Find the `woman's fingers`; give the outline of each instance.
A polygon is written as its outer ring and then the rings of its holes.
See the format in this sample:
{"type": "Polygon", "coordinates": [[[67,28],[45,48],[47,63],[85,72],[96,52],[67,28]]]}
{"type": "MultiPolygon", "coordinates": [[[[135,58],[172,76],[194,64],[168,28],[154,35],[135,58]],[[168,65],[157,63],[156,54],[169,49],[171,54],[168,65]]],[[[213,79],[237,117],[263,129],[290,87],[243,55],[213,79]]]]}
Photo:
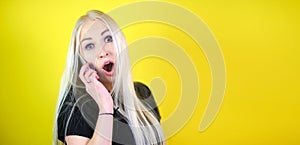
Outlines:
{"type": "Polygon", "coordinates": [[[86,71],[88,65],[86,64],[82,66],[79,73],[79,76],[82,82],[86,83],[85,80],[84,75],[86,71]]]}
{"type": "Polygon", "coordinates": [[[95,70],[90,68],[91,64],[86,64],[82,66],[79,73],[79,76],[83,83],[84,82],[87,86],[87,83],[91,83],[92,81],[96,79],[97,80],[99,78],[96,71],[95,70]]]}
{"type": "Polygon", "coordinates": [[[90,64],[87,63],[81,67],[79,74],[79,76],[81,80],[84,84],[87,92],[96,102],[98,104],[99,108],[105,108],[102,106],[107,106],[108,103],[110,105],[108,106],[113,106],[112,98],[110,94],[103,84],[99,81],[99,77],[100,77],[95,69],[95,67],[90,64]]]}
{"type": "Polygon", "coordinates": [[[88,68],[86,72],[84,73],[84,77],[87,83],[91,83],[92,79],[92,75],[96,72],[95,71],[89,68],[88,68]]]}

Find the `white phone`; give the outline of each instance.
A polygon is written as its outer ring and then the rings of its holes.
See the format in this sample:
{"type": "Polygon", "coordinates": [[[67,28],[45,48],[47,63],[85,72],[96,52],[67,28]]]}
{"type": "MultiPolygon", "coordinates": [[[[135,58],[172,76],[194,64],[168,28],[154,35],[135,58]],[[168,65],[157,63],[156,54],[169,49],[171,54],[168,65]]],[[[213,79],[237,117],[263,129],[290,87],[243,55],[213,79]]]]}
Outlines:
{"type": "MultiPolygon", "coordinates": [[[[79,55],[81,63],[83,64],[81,65],[85,65],[87,63],[83,58],[81,55],[79,55]]],[[[91,69],[96,70],[95,66],[94,65],[90,63],[88,67],[91,69]]]]}
{"type": "Polygon", "coordinates": [[[79,57],[82,64],[83,65],[87,63],[82,57],[79,53],[79,57]]]}

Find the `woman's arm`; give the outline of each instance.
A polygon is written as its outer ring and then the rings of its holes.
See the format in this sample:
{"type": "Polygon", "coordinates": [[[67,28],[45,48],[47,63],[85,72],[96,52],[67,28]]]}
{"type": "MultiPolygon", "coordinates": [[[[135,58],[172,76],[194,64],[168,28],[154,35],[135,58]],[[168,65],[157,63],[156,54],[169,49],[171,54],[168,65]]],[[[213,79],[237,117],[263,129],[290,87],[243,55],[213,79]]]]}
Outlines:
{"type": "Polygon", "coordinates": [[[113,116],[112,114],[113,112],[113,101],[111,95],[101,82],[98,81],[99,76],[98,76],[96,71],[92,69],[89,68],[89,64],[85,64],[81,69],[79,75],[80,78],[85,85],[86,87],[87,92],[90,94],[97,104],[99,108],[99,113],[98,117],[94,131],[94,133],[91,139],[84,137],[75,135],[71,135],[67,136],[66,137],[65,139],[68,145],[111,145],[112,143],[113,116]]]}

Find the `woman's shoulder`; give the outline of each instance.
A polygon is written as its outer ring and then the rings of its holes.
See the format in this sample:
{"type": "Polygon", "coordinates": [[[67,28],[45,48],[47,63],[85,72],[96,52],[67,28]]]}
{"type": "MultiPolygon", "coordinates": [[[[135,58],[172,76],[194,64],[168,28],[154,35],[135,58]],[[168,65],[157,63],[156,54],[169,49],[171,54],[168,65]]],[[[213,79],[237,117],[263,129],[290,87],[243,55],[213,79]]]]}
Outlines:
{"type": "Polygon", "coordinates": [[[65,142],[65,136],[68,135],[77,135],[89,138],[91,138],[93,134],[93,130],[91,126],[86,122],[79,108],[75,104],[76,101],[74,97],[73,98],[73,93],[71,89],[63,102],[57,119],[58,135],[58,139],[63,142],[65,142]]]}
{"type": "Polygon", "coordinates": [[[146,107],[152,112],[153,112],[159,122],[161,118],[160,113],[158,107],[149,87],[144,84],[140,82],[134,82],[134,86],[136,94],[139,99],[143,104],[146,107]]]}
{"type": "Polygon", "coordinates": [[[136,94],[139,99],[146,99],[150,97],[153,97],[149,88],[144,84],[140,82],[134,82],[134,86],[136,93],[136,94]]]}

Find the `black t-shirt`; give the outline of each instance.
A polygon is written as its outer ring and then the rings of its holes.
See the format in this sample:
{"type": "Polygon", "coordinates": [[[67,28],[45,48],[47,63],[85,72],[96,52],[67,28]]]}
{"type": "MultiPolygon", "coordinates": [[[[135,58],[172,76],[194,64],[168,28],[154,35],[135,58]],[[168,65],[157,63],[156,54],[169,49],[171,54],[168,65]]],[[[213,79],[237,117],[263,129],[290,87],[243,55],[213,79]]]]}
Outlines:
{"type": "MultiPolygon", "coordinates": [[[[58,139],[63,142],[65,142],[65,135],[77,135],[89,138],[92,138],[94,131],[93,127],[91,127],[91,124],[96,124],[96,120],[89,120],[89,123],[84,117],[80,109],[77,105],[73,108],[75,101],[76,102],[74,97],[72,91],[70,91],[65,100],[62,107],[58,117],[57,123],[58,127],[58,139]],[[68,119],[70,119],[68,125],[66,124],[68,119]],[[72,109],[74,109],[72,114],[72,109]],[[65,129],[67,125],[67,130],[65,129]]],[[[128,124],[127,118],[122,115],[117,109],[114,109],[113,129],[112,144],[115,145],[123,145],[121,144],[134,145],[135,141],[130,127],[128,124]]],[[[145,85],[135,81],[134,85],[136,93],[141,102],[147,107],[153,108],[152,111],[159,121],[161,120],[160,114],[154,99],[149,88],[145,85]]]]}

